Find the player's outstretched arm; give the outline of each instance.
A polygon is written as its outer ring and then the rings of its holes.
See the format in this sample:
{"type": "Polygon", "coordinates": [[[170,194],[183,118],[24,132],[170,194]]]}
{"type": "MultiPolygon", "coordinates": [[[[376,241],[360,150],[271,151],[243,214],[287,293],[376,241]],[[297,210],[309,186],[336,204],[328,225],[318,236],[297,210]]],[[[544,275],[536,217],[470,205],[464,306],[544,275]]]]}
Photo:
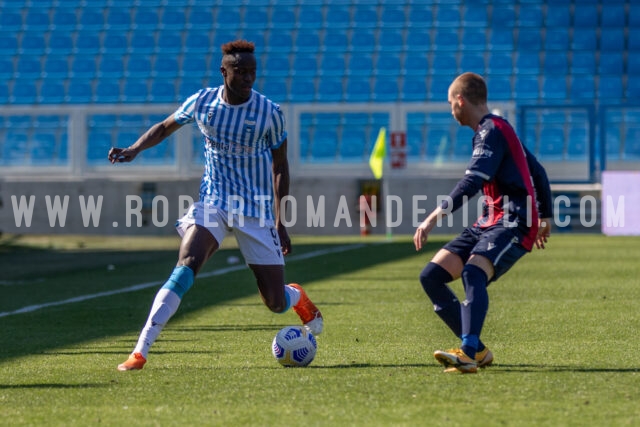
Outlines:
{"type": "Polygon", "coordinates": [[[551,226],[551,222],[552,218],[539,218],[539,224],[538,231],[535,242],[536,249],[545,249],[545,245],[550,237],[551,226]]]}
{"type": "Polygon", "coordinates": [[[127,148],[121,148],[113,147],[109,150],[108,159],[112,164],[118,163],[131,162],[141,151],[157,145],[181,127],[182,125],[176,122],[173,114],[161,121],[150,127],[136,142],[127,148]]]}

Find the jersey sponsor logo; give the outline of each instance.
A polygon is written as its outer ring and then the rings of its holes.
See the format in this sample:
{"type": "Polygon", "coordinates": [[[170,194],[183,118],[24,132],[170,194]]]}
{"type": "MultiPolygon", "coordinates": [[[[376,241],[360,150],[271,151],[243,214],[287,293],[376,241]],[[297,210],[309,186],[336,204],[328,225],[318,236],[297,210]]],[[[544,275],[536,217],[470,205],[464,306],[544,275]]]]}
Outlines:
{"type": "Polygon", "coordinates": [[[492,151],[484,146],[478,146],[480,147],[476,147],[473,151],[472,157],[475,158],[489,158],[493,155],[493,151],[492,151]]]}

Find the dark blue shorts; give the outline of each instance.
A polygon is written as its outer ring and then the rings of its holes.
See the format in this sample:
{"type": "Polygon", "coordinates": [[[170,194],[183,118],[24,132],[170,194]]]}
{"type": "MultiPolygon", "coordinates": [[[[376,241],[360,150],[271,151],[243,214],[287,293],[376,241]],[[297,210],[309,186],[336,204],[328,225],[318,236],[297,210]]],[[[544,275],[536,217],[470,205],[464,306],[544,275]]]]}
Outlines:
{"type": "Polygon", "coordinates": [[[510,227],[505,227],[501,224],[497,224],[493,226],[485,229],[477,227],[468,227],[457,237],[445,245],[443,248],[459,256],[465,264],[468,261],[471,255],[480,255],[489,259],[492,263],[494,267],[494,277],[489,281],[495,281],[512,267],[515,263],[519,259],[528,252],[520,243],[522,236],[516,228],[510,227]]]}

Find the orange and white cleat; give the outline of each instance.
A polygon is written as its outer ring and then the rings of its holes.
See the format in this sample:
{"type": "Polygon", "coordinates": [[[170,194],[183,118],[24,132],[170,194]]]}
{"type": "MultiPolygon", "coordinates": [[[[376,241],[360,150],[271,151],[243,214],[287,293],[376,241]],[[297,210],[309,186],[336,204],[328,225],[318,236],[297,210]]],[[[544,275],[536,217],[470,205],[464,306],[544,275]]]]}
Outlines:
{"type": "Polygon", "coordinates": [[[138,370],[142,369],[145,363],[146,363],[146,359],[142,355],[141,353],[137,352],[130,355],[128,359],[124,362],[118,365],[117,369],[120,371],[138,370]]]}
{"type": "Polygon", "coordinates": [[[291,283],[290,286],[296,289],[300,292],[300,299],[297,304],[293,307],[294,311],[298,314],[306,329],[310,331],[314,335],[320,335],[323,329],[323,318],[321,312],[309,298],[306,293],[299,284],[291,283]]]}

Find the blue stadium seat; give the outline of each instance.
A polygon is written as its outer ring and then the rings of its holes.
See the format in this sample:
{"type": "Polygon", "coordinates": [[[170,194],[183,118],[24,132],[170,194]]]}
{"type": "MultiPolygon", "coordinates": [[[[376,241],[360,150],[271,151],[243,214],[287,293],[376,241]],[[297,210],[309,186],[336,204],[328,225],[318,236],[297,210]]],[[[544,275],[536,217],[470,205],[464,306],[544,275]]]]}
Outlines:
{"type": "MultiPolygon", "coordinates": [[[[235,5],[219,5],[219,6],[212,8],[216,10],[215,19],[210,22],[215,22],[215,26],[218,28],[231,28],[236,29],[240,27],[242,23],[242,19],[240,13],[240,8],[235,5]]],[[[207,8],[197,8],[199,14],[200,13],[207,8]]],[[[272,15],[272,20],[274,18],[272,15]]]]}
{"type": "MultiPolygon", "coordinates": [[[[323,75],[343,76],[347,74],[346,59],[346,55],[342,53],[328,52],[321,57],[320,64],[319,73],[323,75]]],[[[315,55],[309,57],[310,68],[314,65],[315,55]]],[[[300,62],[302,58],[299,58],[296,62],[296,72],[300,69],[299,65],[305,62],[300,62]]],[[[313,71],[315,73],[317,68],[317,64],[313,71]]]]}
{"type": "Polygon", "coordinates": [[[383,28],[403,28],[406,26],[407,22],[404,5],[388,4],[381,5],[381,10],[380,15],[382,18],[381,24],[383,28]]]}
{"type": "Polygon", "coordinates": [[[179,72],[180,76],[185,78],[202,77],[208,74],[208,62],[205,56],[201,55],[190,55],[183,58],[182,66],[179,72]]]}
{"type": "MultiPolygon", "coordinates": [[[[92,102],[93,97],[92,84],[90,80],[82,79],[70,79],[67,89],[67,94],[66,98],[67,102],[74,104],[84,104],[92,102]]],[[[98,102],[107,102],[110,100],[104,99],[106,100],[99,99],[98,102]]]]}
{"type": "Polygon", "coordinates": [[[0,162],[5,164],[16,165],[26,164],[28,159],[28,135],[26,131],[22,130],[16,130],[12,129],[7,132],[4,140],[4,144],[2,152],[0,156],[0,162]]]}
{"type": "Polygon", "coordinates": [[[471,27],[480,27],[483,29],[487,28],[489,22],[487,12],[487,5],[466,5],[462,18],[462,27],[466,29],[466,28],[471,27]]]}
{"type": "MultiPolygon", "coordinates": [[[[265,37],[266,31],[260,28],[244,28],[241,33],[239,37],[252,42],[255,44],[257,52],[261,52],[265,51],[265,37]]],[[[214,42],[213,49],[220,50],[220,44],[216,44],[218,40],[214,35],[214,42]]]]}
{"type": "Polygon", "coordinates": [[[297,19],[297,24],[300,29],[319,29],[322,27],[324,20],[322,9],[322,6],[318,4],[308,3],[302,3],[299,9],[297,19]]]}
{"type": "Polygon", "coordinates": [[[600,58],[598,68],[598,73],[606,75],[616,75],[620,77],[623,73],[624,67],[624,52],[620,51],[616,52],[617,51],[611,52],[610,51],[604,52],[604,51],[600,53],[600,58]]]}
{"type": "Polygon", "coordinates": [[[569,159],[574,160],[584,159],[587,157],[587,153],[589,133],[588,129],[585,125],[581,127],[570,127],[567,148],[567,154],[569,159]]]}
{"type": "Polygon", "coordinates": [[[591,28],[575,28],[573,32],[573,36],[571,44],[571,48],[575,50],[590,50],[595,51],[597,47],[597,33],[591,28]]]}
{"type": "Polygon", "coordinates": [[[635,160],[640,159],[640,129],[637,124],[633,124],[628,126],[625,133],[625,140],[623,150],[623,155],[625,159],[633,159],[635,160]]]}
{"type": "Polygon", "coordinates": [[[29,149],[30,153],[29,156],[32,164],[40,165],[55,164],[57,159],[55,155],[57,144],[57,137],[55,133],[50,132],[38,131],[33,134],[30,139],[29,149]]]}
{"type": "Polygon", "coordinates": [[[453,75],[457,74],[458,67],[457,63],[457,59],[455,54],[443,54],[437,54],[432,57],[431,70],[429,74],[444,74],[453,75]]]}
{"type": "Polygon", "coordinates": [[[516,60],[516,65],[515,72],[519,74],[532,74],[536,75],[540,73],[540,56],[539,52],[523,51],[517,53],[516,60]]]}
{"type": "Polygon", "coordinates": [[[405,45],[403,33],[403,30],[399,28],[382,28],[378,34],[378,46],[381,51],[389,51],[400,50],[404,49],[405,45]]]}
{"type": "Polygon", "coordinates": [[[19,104],[32,104],[36,103],[37,99],[37,88],[34,81],[30,79],[23,80],[16,80],[13,87],[10,98],[12,103],[19,104]]]}
{"type": "Polygon", "coordinates": [[[352,102],[366,102],[370,101],[371,97],[371,86],[370,81],[368,77],[356,76],[350,76],[347,80],[345,84],[345,100],[352,102]]]}
{"type": "Polygon", "coordinates": [[[490,51],[497,50],[501,50],[514,51],[514,41],[513,32],[510,28],[496,27],[494,26],[491,32],[489,43],[489,47],[490,51]]]}
{"type": "Polygon", "coordinates": [[[627,99],[631,100],[635,100],[639,98],[640,98],[640,81],[636,78],[632,78],[634,79],[628,79],[625,94],[627,99]]]}
{"type": "Polygon", "coordinates": [[[368,4],[360,3],[356,3],[352,8],[352,24],[356,32],[362,29],[367,28],[375,28],[378,24],[378,19],[377,6],[368,4]]]}
{"type": "Polygon", "coordinates": [[[100,39],[98,33],[92,30],[86,31],[77,31],[75,38],[74,52],[78,54],[95,55],[100,51],[100,39]]]}
{"type": "Polygon", "coordinates": [[[427,98],[427,92],[426,79],[421,76],[409,75],[404,78],[401,94],[401,100],[405,102],[420,101],[425,101],[427,98]]]}
{"type": "Polygon", "coordinates": [[[587,74],[574,76],[573,75],[570,93],[570,98],[576,102],[585,101],[592,101],[595,97],[595,83],[593,75],[587,74]]]}
{"type": "Polygon", "coordinates": [[[373,100],[380,102],[395,102],[399,100],[399,90],[398,85],[397,78],[392,77],[388,76],[383,76],[375,79],[373,93],[373,100]]]}
{"type": "Polygon", "coordinates": [[[545,34],[544,48],[546,51],[553,50],[559,50],[565,52],[569,50],[569,32],[564,28],[556,28],[558,27],[551,28],[547,27],[545,34]]]}
{"type": "Polygon", "coordinates": [[[142,79],[130,79],[125,80],[124,85],[120,99],[123,102],[131,103],[140,102],[146,102],[149,96],[149,86],[146,80],[142,79]]]}
{"type": "Polygon", "coordinates": [[[432,75],[429,86],[429,100],[436,102],[445,102],[448,98],[448,88],[450,84],[453,79],[454,75],[432,75]]]}
{"type": "Polygon", "coordinates": [[[47,54],[54,54],[58,55],[69,54],[73,51],[73,41],[71,36],[69,32],[55,31],[50,34],[46,49],[47,54]]]}
{"type": "Polygon", "coordinates": [[[368,52],[355,52],[351,54],[348,67],[350,75],[368,77],[372,75],[374,67],[373,62],[373,55],[368,52]]]}
{"type": "MultiPolygon", "coordinates": [[[[99,103],[113,103],[119,101],[120,93],[120,86],[117,80],[102,79],[97,82],[95,90],[95,96],[93,99],[94,102],[99,103]]],[[[91,96],[90,92],[89,94],[90,98],[91,96]]]]}
{"type": "Polygon", "coordinates": [[[127,37],[123,34],[116,32],[111,32],[107,31],[104,36],[101,47],[101,53],[111,55],[122,55],[126,53],[128,49],[128,42],[127,37]]]}
{"type": "Polygon", "coordinates": [[[336,157],[339,139],[336,130],[332,128],[324,128],[320,129],[316,129],[313,136],[311,147],[311,155],[314,160],[321,161],[333,161],[336,157]]]}
{"type": "Polygon", "coordinates": [[[419,52],[410,52],[406,55],[404,63],[404,72],[408,75],[424,75],[429,69],[429,61],[426,53],[418,51],[419,52]]]}
{"type": "Polygon", "coordinates": [[[288,76],[290,72],[291,66],[290,58],[288,53],[280,52],[272,52],[266,56],[264,66],[262,72],[265,76],[277,76],[284,77],[288,76]]]}
{"type": "Polygon", "coordinates": [[[548,52],[545,54],[543,72],[548,75],[566,75],[568,71],[568,58],[566,53],[560,52],[548,52]]]}
{"type": "Polygon", "coordinates": [[[288,102],[289,94],[288,81],[286,77],[271,77],[262,79],[262,85],[259,92],[278,103],[288,102]]]}
{"type": "Polygon", "coordinates": [[[519,27],[531,27],[537,30],[544,26],[543,21],[543,14],[541,4],[525,5],[521,4],[518,11],[517,19],[517,23],[519,27]]]}
{"type": "Polygon", "coordinates": [[[460,65],[459,70],[462,74],[462,72],[470,71],[475,72],[483,76],[485,72],[485,63],[484,52],[466,52],[465,50],[460,58],[460,65]]]}
{"type": "Polygon", "coordinates": [[[303,52],[318,52],[321,50],[320,35],[318,30],[312,29],[309,30],[300,28],[297,33],[295,38],[294,45],[296,51],[303,52]]]}
{"type": "Polygon", "coordinates": [[[537,100],[539,97],[539,82],[537,76],[516,75],[514,86],[514,98],[520,101],[537,100]]]}
{"type": "Polygon", "coordinates": [[[366,150],[366,141],[364,132],[360,129],[356,129],[349,127],[345,127],[342,133],[339,150],[340,157],[346,160],[361,161],[368,154],[366,150]]]}
{"type": "MultiPolygon", "coordinates": [[[[129,30],[132,26],[131,13],[129,8],[120,9],[120,8],[109,7],[106,9],[107,13],[105,27],[110,32],[114,31],[119,32],[125,30],[129,30]]],[[[144,11],[146,12],[136,14],[134,27],[137,28],[152,30],[150,29],[156,30],[157,24],[152,28],[148,25],[144,25],[148,20],[148,16],[155,16],[153,12],[149,11],[144,11]]]]}
{"type": "Polygon", "coordinates": [[[157,78],[170,80],[175,78],[179,76],[180,67],[176,58],[171,56],[163,56],[161,55],[156,58],[151,75],[157,78]]]}
{"type": "Polygon", "coordinates": [[[296,18],[295,11],[293,6],[285,5],[281,5],[276,8],[275,5],[272,9],[271,19],[268,21],[268,25],[272,31],[276,31],[288,29],[291,30],[295,28],[296,24],[296,18]]]}
{"type": "Polygon", "coordinates": [[[152,83],[150,95],[150,101],[160,103],[171,103],[179,101],[176,95],[176,90],[175,85],[172,81],[164,80],[159,80],[155,79],[152,83]]]}
{"type": "Polygon", "coordinates": [[[42,104],[62,104],[66,102],[66,89],[64,84],[60,81],[52,80],[43,83],[41,87],[40,94],[38,102],[42,104]]]}
{"type": "Polygon", "coordinates": [[[540,51],[542,44],[542,37],[541,32],[539,28],[520,28],[518,31],[518,36],[517,49],[520,51],[526,50],[529,51],[540,51]]]}
{"type": "Polygon", "coordinates": [[[618,27],[614,28],[602,28],[600,34],[600,49],[602,52],[619,51],[623,51],[625,47],[625,29],[622,27],[618,27]]]}
{"type": "Polygon", "coordinates": [[[23,29],[27,31],[42,32],[49,30],[50,24],[48,10],[47,12],[30,8],[25,9],[26,13],[24,20],[24,25],[23,29]]]}
{"type": "MultiPolygon", "coordinates": [[[[164,7],[160,20],[159,28],[162,30],[180,30],[186,28],[188,23],[186,19],[186,12],[184,8],[180,6],[170,6],[168,5],[164,7]]],[[[137,13],[141,13],[139,9],[137,13]]],[[[265,20],[261,22],[267,22],[265,20]]]]}
{"type": "Polygon", "coordinates": [[[4,31],[11,32],[22,30],[23,20],[21,13],[17,12],[3,10],[0,14],[0,26],[4,31]]]}
{"type": "Polygon", "coordinates": [[[434,35],[434,42],[432,48],[437,51],[457,51],[459,47],[459,33],[457,29],[445,28],[437,29],[434,35]]]}
{"type": "Polygon", "coordinates": [[[315,83],[314,79],[301,76],[294,76],[291,81],[290,90],[288,96],[290,101],[295,102],[313,102],[316,98],[316,90],[315,83]]]}
{"type": "Polygon", "coordinates": [[[181,79],[178,85],[178,97],[180,101],[184,101],[190,96],[196,93],[203,88],[202,81],[198,79],[194,79],[193,77],[186,77],[181,79]]]}
{"type": "Polygon", "coordinates": [[[272,29],[267,36],[267,41],[265,46],[265,50],[270,52],[273,51],[279,51],[284,53],[288,53],[292,51],[293,47],[293,36],[291,30],[281,29],[272,29]]]}
{"type": "Polygon", "coordinates": [[[410,17],[409,30],[420,28],[425,28],[427,29],[433,26],[433,13],[431,7],[426,7],[422,4],[417,2],[415,3],[411,3],[407,2],[407,16],[410,17]]]}
{"type": "Polygon", "coordinates": [[[513,73],[513,61],[511,52],[491,51],[488,60],[488,66],[487,70],[489,74],[510,75],[513,73]]]}
{"type": "Polygon", "coordinates": [[[51,23],[51,28],[55,31],[71,31],[75,30],[78,23],[78,17],[77,19],[75,8],[69,8],[55,7],[57,8],[52,8],[53,16],[51,23]]]}
{"type": "Polygon", "coordinates": [[[213,10],[216,9],[209,6],[204,8],[194,7],[190,7],[190,10],[186,14],[186,21],[187,23],[186,28],[189,30],[207,30],[211,29],[213,23],[218,22],[214,19],[213,10]]]}
{"type": "Polygon", "coordinates": [[[408,46],[411,46],[411,52],[414,54],[421,52],[427,52],[431,50],[431,32],[429,28],[423,27],[410,26],[407,30],[406,38],[408,46]]]}
{"type": "Polygon", "coordinates": [[[349,48],[350,51],[355,52],[372,52],[376,50],[377,43],[375,33],[373,29],[354,29],[352,33],[349,48]]]}
{"type": "Polygon", "coordinates": [[[625,12],[623,4],[607,4],[607,6],[602,8],[600,12],[600,24],[604,28],[612,27],[616,28],[618,27],[622,27],[626,25],[626,19],[625,12]]]}
{"type": "Polygon", "coordinates": [[[539,155],[541,160],[549,161],[550,160],[559,160],[563,159],[565,138],[563,129],[558,127],[545,127],[541,129],[540,136],[540,143],[538,155],[539,155]]]}
{"type": "Polygon", "coordinates": [[[462,33],[461,49],[465,51],[473,50],[474,51],[485,51],[487,42],[486,39],[486,30],[478,28],[470,27],[465,27],[462,33]]]}
{"type": "Polygon", "coordinates": [[[429,126],[428,128],[426,140],[426,148],[425,152],[426,160],[430,162],[434,162],[446,160],[452,144],[450,133],[448,127],[435,127],[429,126]]]}
{"type": "Polygon", "coordinates": [[[131,56],[127,62],[125,70],[125,76],[128,77],[142,78],[146,78],[150,77],[152,71],[151,60],[150,56],[142,55],[137,55],[135,56],[131,56]]]}
{"type": "Polygon", "coordinates": [[[459,160],[463,160],[471,158],[472,152],[472,140],[474,133],[471,129],[465,126],[466,127],[457,127],[456,130],[455,140],[452,154],[453,158],[459,160]]]}
{"type": "Polygon", "coordinates": [[[406,141],[407,145],[407,157],[421,157],[423,143],[426,139],[425,135],[424,126],[408,124],[407,127],[406,141]]]}
{"type": "Polygon", "coordinates": [[[435,26],[450,27],[455,28],[459,28],[461,23],[460,8],[458,5],[448,5],[441,2],[438,6],[436,13],[435,26]]]}
{"type": "Polygon", "coordinates": [[[41,74],[41,61],[39,56],[19,56],[17,60],[16,67],[16,73],[15,77],[24,80],[31,80],[39,78],[41,74]]]}
{"type": "MultiPolygon", "coordinates": [[[[123,62],[122,57],[115,55],[111,55],[107,56],[102,56],[98,66],[98,77],[116,78],[121,78],[124,74],[124,66],[123,62]]],[[[88,59],[84,57],[76,57],[76,60],[84,62],[89,61],[93,62],[93,59],[88,59]]],[[[73,73],[73,64],[72,66],[72,75],[73,73]]]]}
{"type": "Polygon", "coordinates": [[[324,76],[319,80],[318,85],[317,100],[321,102],[338,102],[342,101],[343,97],[343,80],[341,76],[324,76]]]}
{"type": "Polygon", "coordinates": [[[249,28],[255,26],[264,26],[268,22],[269,18],[269,8],[265,6],[255,6],[251,7],[245,8],[243,20],[243,26],[249,28]]]}
{"type": "Polygon", "coordinates": [[[595,56],[593,52],[583,51],[574,51],[571,55],[571,74],[594,74],[596,69],[595,64],[595,56]]]}
{"type": "Polygon", "coordinates": [[[636,76],[640,75],[640,55],[628,55],[627,60],[627,71],[628,75],[632,75],[636,76]]]}
{"type": "Polygon", "coordinates": [[[13,58],[5,57],[0,57],[0,78],[5,79],[9,79],[14,78],[14,62],[13,58]]]}
{"type": "Polygon", "coordinates": [[[547,31],[552,28],[561,29],[564,31],[570,26],[571,18],[571,9],[567,5],[563,5],[559,4],[549,3],[547,6],[545,18],[545,26],[547,31]]]}
{"type": "Polygon", "coordinates": [[[45,34],[37,32],[37,33],[25,32],[22,38],[19,49],[19,53],[24,54],[41,54],[46,51],[45,34]]]}
{"type": "Polygon", "coordinates": [[[324,51],[337,52],[346,52],[349,42],[347,31],[343,29],[332,29],[333,30],[324,32],[323,42],[321,47],[324,51]]]}
{"type": "MultiPolygon", "coordinates": [[[[146,7],[138,6],[134,11],[133,20],[131,20],[130,13],[126,9],[121,12],[122,16],[115,20],[116,24],[124,30],[132,28],[136,30],[141,30],[154,31],[158,30],[160,21],[159,14],[161,10],[157,7],[146,7]]],[[[109,24],[109,18],[111,15],[108,16],[108,26],[109,24]]]]}
{"type": "Polygon", "coordinates": [[[103,29],[104,25],[104,10],[101,8],[91,8],[86,6],[78,10],[80,14],[78,21],[78,29],[85,31],[99,31],[103,29]]]}
{"type": "MultiPolygon", "coordinates": [[[[217,29],[213,35],[213,46],[216,52],[220,52],[220,47],[224,44],[231,41],[235,40],[238,32],[234,29],[217,29]]],[[[262,41],[264,44],[264,39],[262,41]]],[[[290,40],[290,32],[289,35],[290,40]]],[[[269,46],[268,44],[265,46],[269,46]]]]}
{"type": "Polygon", "coordinates": [[[182,33],[178,31],[162,31],[158,33],[158,37],[156,45],[156,52],[166,54],[177,53],[181,53],[183,49],[182,33]]]}
{"type": "MultiPolygon", "coordinates": [[[[94,58],[77,55],[74,55],[71,60],[70,77],[75,78],[93,78],[97,76],[96,67],[96,61],[94,58]]],[[[122,72],[122,69],[119,69],[120,73],[122,72]]]]}
{"type": "MultiPolygon", "coordinates": [[[[350,6],[333,2],[329,2],[327,5],[326,14],[322,24],[326,28],[331,28],[333,30],[351,28],[351,19],[350,6]]],[[[324,37],[326,37],[330,32],[327,32],[324,37]]]]}
{"type": "Polygon", "coordinates": [[[103,163],[105,158],[105,153],[108,153],[110,148],[116,145],[109,130],[104,130],[90,129],[87,140],[88,143],[87,148],[87,162],[90,164],[96,164],[103,163]]]}
{"type": "Polygon", "coordinates": [[[619,102],[623,95],[623,89],[622,82],[619,76],[600,76],[598,85],[597,96],[600,100],[615,101],[619,102]]]}
{"type": "Polygon", "coordinates": [[[145,31],[134,31],[130,33],[129,44],[129,52],[134,55],[140,54],[144,55],[154,53],[156,50],[156,45],[155,38],[151,32],[145,31]]]}
{"type": "Polygon", "coordinates": [[[212,47],[209,37],[203,34],[193,31],[189,31],[186,35],[183,47],[184,50],[190,54],[204,54],[212,52],[212,47]]]}
{"type": "Polygon", "coordinates": [[[375,61],[374,74],[379,76],[381,75],[388,76],[397,77],[399,70],[402,70],[403,67],[401,55],[400,53],[392,50],[387,50],[377,55],[377,60],[375,61]]]}
{"type": "Polygon", "coordinates": [[[560,100],[564,101],[567,97],[567,84],[565,75],[560,75],[556,76],[550,75],[545,75],[543,78],[543,90],[542,95],[545,100],[560,100]]]}
{"type": "Polygon", "coordinates": [[[487,82],[489,97],[497,101],[505,101],[513,99],[513,95],[511,85],[511,81],[510,77],[497,75],[495,76],[491,75],[487,80],[487,82]]]}
{"type": "Polygon", "coordinates": [[[494,7],[492,11],[491,24],[494,30],[498,28],[502,28],[509,29],[515,27],[516,14],[513,5],[509,4],[505,4],[498,7],[494,7]]]}
{"type": "Polygon", "coordinates": [[[573,23],[575,27],[592,28],[597,27],[598,23],[598,4],[580,4],[575,7],[573,14],[573,23]]]}
{"type": "Polygon", "coordinates": [[[630,7],[628,17],[628,26],[631,28],[636,28],[640,27],[640,11],[636,8],[638,7],[630,7]]]}
{"type": "MultiPolygon", "coordinates": [[[[628,49],[631,53],[636,54],[636,52],[640,51],[640,27],[635,28],[628,28],[628,49]]],[[[0,46],[3,44],[0,40],[0,46]]]]}

